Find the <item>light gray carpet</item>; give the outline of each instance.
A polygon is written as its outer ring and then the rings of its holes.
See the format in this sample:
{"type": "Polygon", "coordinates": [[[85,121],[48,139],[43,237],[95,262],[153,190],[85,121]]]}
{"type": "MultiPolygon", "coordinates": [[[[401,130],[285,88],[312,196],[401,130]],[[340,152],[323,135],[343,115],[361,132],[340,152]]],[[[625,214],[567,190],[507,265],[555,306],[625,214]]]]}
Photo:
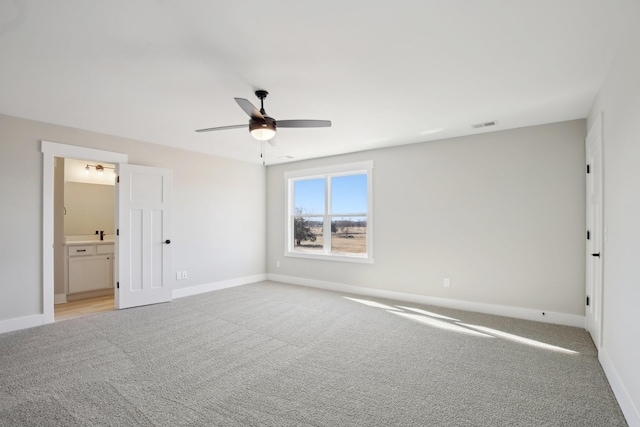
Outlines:
{"type": "Polygon", "coordinates": [[[587,333],[581,329],[377,299],[378,306],[371,305],[369,298],[270,282],[263,282],[181,299],[169,303],[83,317],[36,328],[0,335],[0,426],[622,426],[627,425],[597,360],[596,351],[587,333]],[[539,342],[559,347],[552,349],[535,347],[539,342]],[[534,341],[516,341],[521,337],[534,341]]]}

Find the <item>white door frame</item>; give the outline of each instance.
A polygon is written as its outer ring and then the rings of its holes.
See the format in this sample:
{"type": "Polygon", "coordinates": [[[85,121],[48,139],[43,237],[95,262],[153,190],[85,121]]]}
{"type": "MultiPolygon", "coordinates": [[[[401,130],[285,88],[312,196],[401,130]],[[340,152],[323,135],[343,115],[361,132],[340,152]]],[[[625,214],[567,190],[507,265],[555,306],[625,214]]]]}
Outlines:
{"type": "Polygon", "coordinates": [[[586,279],[585,288],[587,296],[590,296],[590,306],[585,306],[585,328],[592,336],[595,345],[598,350],[601,348],[603,340],[603,321],[604,269],[604,250],[606,234],[604,227],[604,155],[603,112],[596,117],[596,118],[585,139],[585,152],[588,163],[591,158],[589,154],[591,141],[595,144],[600,155],[600,165],[589,165],[592,173],[587,175],[586,196],[586,209],[587,227],[591,234],[586,246],[586,279]],[[599,218],[592,218],[590,195],[591,185],[600,189],[600,201],[599,218]],[[595,262],[599,263],[601,268],[593,270],[590,265],[595,262]],[[600,177],[599,183],[589,182],[596,176],[600,177]],[[593,251],[597,251],[599,255],[597,261],[592,255],[593,251]],[[599,241],[599,247],[593,248],[594,241],[599,241]],[[595,273],[598,277],[591,277],[595,273]],[[598,224],[592,224],[597,220],[598,224]]]}
{"type": "Polygon", "coordinates": [[[54,180],[54,157],[81,159],[89,161],[118,164],[123,163],[128,163],[128,155],[126,154],[58,143],[42,140],[41,145],[41,151],[43,155],[43,218],[42,255],[43,259],[42,282],[42,298],[43,324],[54,322],[54,180]]]}

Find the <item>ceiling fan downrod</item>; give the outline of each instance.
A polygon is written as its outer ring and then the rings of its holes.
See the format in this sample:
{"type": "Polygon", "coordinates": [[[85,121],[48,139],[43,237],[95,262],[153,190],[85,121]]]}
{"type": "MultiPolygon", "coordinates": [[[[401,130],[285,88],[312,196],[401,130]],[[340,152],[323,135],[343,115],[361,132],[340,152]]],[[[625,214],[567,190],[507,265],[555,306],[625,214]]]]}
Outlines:
{"type": "Polygon", "coordinates": [[[261,105],[260,112],[262,115],[266,115],[263,104],[265,98],[267,97],[268,93],[266,90],[257,90],[256,92],[255,90],[255,95],[260,99],[261,105]]]}

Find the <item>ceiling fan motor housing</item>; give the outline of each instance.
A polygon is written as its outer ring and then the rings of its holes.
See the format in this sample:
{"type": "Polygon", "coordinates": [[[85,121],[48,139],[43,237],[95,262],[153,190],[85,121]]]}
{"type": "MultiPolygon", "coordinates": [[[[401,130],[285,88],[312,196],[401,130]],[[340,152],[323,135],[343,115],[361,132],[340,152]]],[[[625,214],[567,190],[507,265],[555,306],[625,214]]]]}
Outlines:
{"type": "Polygon", "coordinates": [[[264,120],[257,120],[252,118],[249,122],[250,130],[261,128],[270,128],[274,130],[275,130],[276,126],[276,120],[271,117],[267,116],[264,116],[264,120]]]}
{"type": "Polygon", "coordinates": [[[266,140],[270,139],[275,135],[276,129],[276,120],[268,116],[264,116],[264,120],[257,120],[252,118],[249,122],[249,130],[252,135],[258,139],[262,140],[266,140]]]}

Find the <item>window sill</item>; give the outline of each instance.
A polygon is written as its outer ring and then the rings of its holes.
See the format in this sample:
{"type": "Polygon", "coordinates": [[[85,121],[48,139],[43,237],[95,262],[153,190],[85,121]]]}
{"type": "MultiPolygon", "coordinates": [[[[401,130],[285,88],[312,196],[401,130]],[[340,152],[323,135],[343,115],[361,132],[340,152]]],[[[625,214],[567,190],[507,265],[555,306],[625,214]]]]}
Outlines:
{"type": "Polygon", "coordinates": [[[334,254],[331,255],[327,254],[301,252],[295,252],[285,252],[284,255],[286,257],[303,258],[308,259],[314,259],[328,261],[332,261],[349,262],[356,263],[373,264],[375,259],[361,256],[340,255],[334,254]]]}

